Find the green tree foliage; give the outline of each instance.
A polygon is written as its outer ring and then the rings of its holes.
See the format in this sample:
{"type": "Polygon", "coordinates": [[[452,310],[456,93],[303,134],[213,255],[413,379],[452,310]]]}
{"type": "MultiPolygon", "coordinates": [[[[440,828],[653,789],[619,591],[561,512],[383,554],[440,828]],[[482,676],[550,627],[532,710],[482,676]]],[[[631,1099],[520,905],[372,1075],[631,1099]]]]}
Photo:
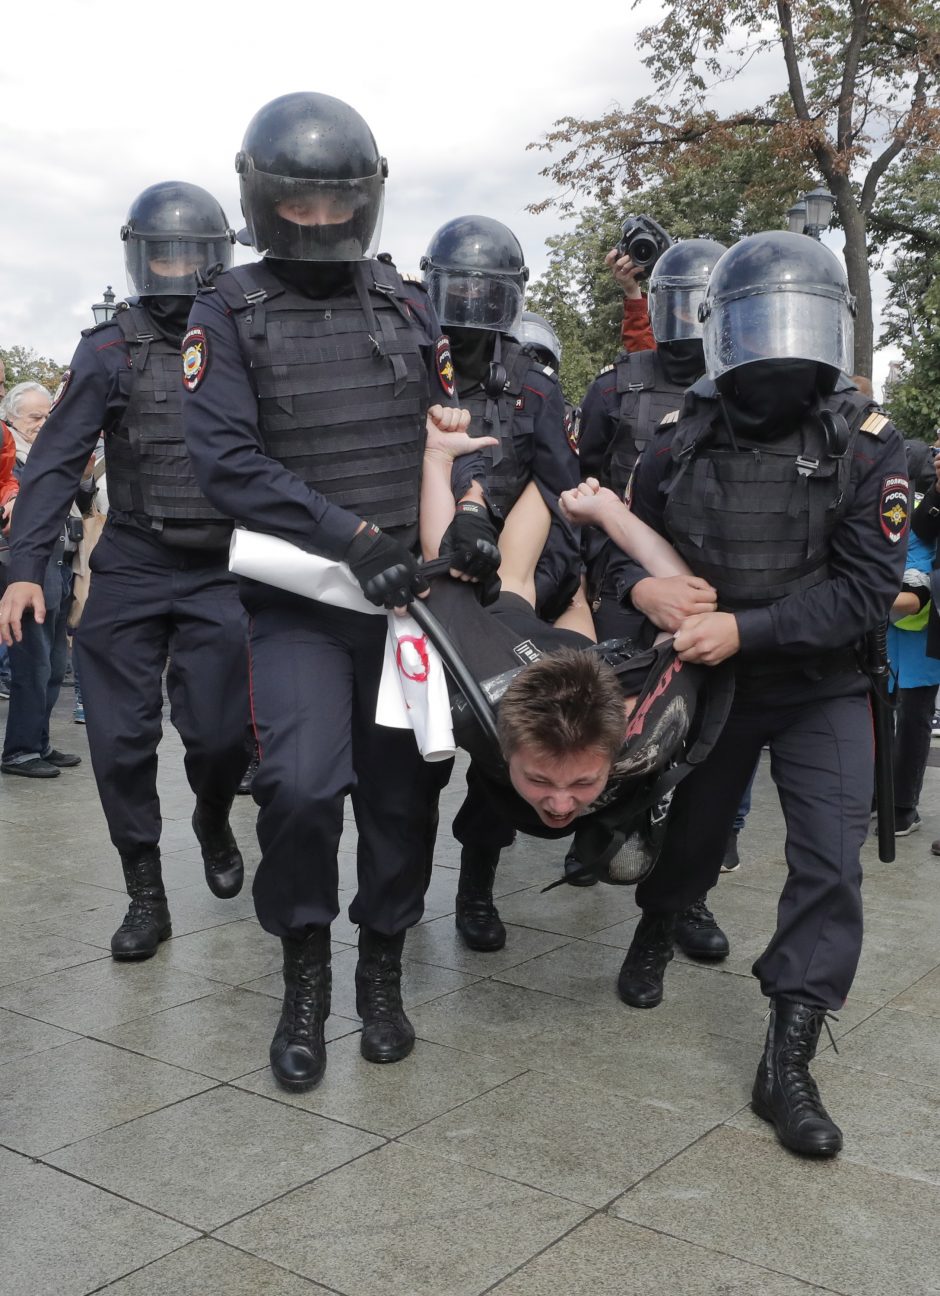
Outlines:
{"type": "Polygon", "coordinates": [[[604,255],[616,244],[625,215],[644,212],[658,221],[676,238],[707,237],[729,245],[744,235],[773,225],[792,197],[811,178],[799,160],[778,164],[761,138],[756,136],[704,166],[690,157],[671,176],[640,191],[601,201],[581,210],[570,231],[548,240],[550,259],[548,271],[528,289],[527,307],[549,318],[563,345],[561,380],[567,398],[576,405],[599,370],[612,361],[619,350],[623,295],[604,262],[604,255]]]}
{"type": "Polygon", "coordinates": [[[0,348],[0,359],[4,363],[6,372],[6,386],[8,391],[15,385],[24,381],[32,381],[39,382],[54,394],[66,367],[47,357],[40,356],[31,348],[19,346],[12,346],[8,348],[0,348]]]}
{"type": "Polygon", "coordinates": [[[869,262],[869,236],[879,212],[881,187],[897,168],[919,164],[935,154],[940,135],[937,89],[940,78],[940,7],[926,0],[664,0],[662,19],[639,36],[656,92],[590,121],[563,117],[537,146],[557,153],[545,172],[562,190],[554,201],[570,207],[580,195],[603,203],[622,190],[635,192],[675,177],[690,165],[703,169],[726,166],[729,155],[762,143],[778,167],[820,174],[836,198],[838,220],[845,232],[845,257],[851,289],[857,298],[856,372],[870,374],[874,340],[869,262]],[[715,110],[715,88],[735,83],[756,56],[777,55],[781,82],[763,102],[726,115],[715,110]]]}

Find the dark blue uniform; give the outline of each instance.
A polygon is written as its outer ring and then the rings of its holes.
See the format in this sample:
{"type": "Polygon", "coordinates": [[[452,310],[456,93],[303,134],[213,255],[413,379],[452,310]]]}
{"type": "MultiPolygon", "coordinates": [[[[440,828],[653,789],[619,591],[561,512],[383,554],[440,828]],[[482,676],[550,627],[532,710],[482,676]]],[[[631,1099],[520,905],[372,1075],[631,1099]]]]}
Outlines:
{"type": "MultiPolygon", "coordinates": [[[[861,947],[862,926],[860,849],[868,831],[873,779],[872,727],[867,680],[855,666],[853,648],[863,634],[885,617],[900,586],[904,563],[906,463],[903,442],[887,420],[854,397],[858,409],[844,467],[819,455],[816,470],[833,475],[820,500],[831,501],[836,512],[811,540],[819,543],[815,572],[800,564],[808,547],[769,543],[765,557],[753,558],[763,539],[747,527],[762,527],[765,540],[774,526],[812,516],[812,505],[789,508],[776,489],[763,498],[777,502],[778,512],[761,515],[751,489],[751,513],[731,522],[724,536],[737,529],[742,558],[726,557],[730,568],[756,587],[790,581],[801,587],[775,598],[734,598],[706,561],[689,560],[694,571],[717,584],[720,610],[734,610],[740,636],[735,699],[727,724],[709,758],[677,788],[658,867],[637,887],[637,904],[652,914],[678,912],[716,883],[734,816],[763,744],[770,745],[771,767],[787,825],[787,877],[780,900],[776,933],[753,968],[765,995],[787,997],[822,1008],[839,1008],[851,987],[861,947]]],[[[714,423],[719,404],[694,388],[681,419],[661,429],[636,468],[632,511],[689,556],[697,543],[705,555],[714,518],[706,510],[720,501],[730,479],[716,457],[702,479],[690,478],[689,509],[701,512],[701,534],[670,528],[668,486],[684,471],[673,452],[688,420],[695,417],[702,428],[714,423]]],[[[727,456],[753,475],[767,450],[741,448],[745,453],[727,456]]],[[[794,490],[815,491],[817,484],[802,482],[793,470],[794,490]]],[[[634,566],[633,581],[646,574],[634,566]]]]}
{"type": "MultiPolygon", "coordinates": [[[[196,475],[212,504],[239,523],[332,558],[342,559],[362,520],[374,521],[411,548],[417,544],[417,489],[428,405],[454,403],[439,324],[422,288],[400,282],[391,267],[365,262],[362,274],[384,279],[388,292],[369,287],[308,299],[275,278],[264,262],[222,276],[194,304],[187,337],[202,350],[183,403],[186,438],[196,475]],[[404,469],[373,471],[394,436],[404,469]],[[367,327],[363,297],[381,318],[378,330],[367,327]]],[[[358,890],[349,919],[385,936],[397,935],[422,916],[429,801],[441,772],[421,761],[412,733],[377,727],[374,719],[386,634],[386,618],[329,607],[245,580],[241,595],[250,615],[252,709],[262,760],[251,791],[259,805],[258,833],[262,857],[253,888],[260,924],[273,934],[299,940],[313,927],[329,925],[338,912],[337,859],[345,796],[350,793],[358,829],[358,890]]],[[[474,476],[483,476],[482,460],[466,455],[454,468],[454,494],[459,499],[474,476]]]]}
{"type": "MultiPolygon", "coordinates": [[[[167,523],[164,536],[151,519],[112,509],[90,562],[94,577],[75,641],[78,656],[92,764],[112,841],[123,857],[133,857],[158,845],[162,822],[156,787],[157,748],[162,732],[162,675],[165,668],[173,722],[184,741],[186,775],[199,801],[222,814],[227,810],[247,763],[246,732],[248,717],[246,622],[227,563],[226,527],[209,530],[214,547],[194,548],[168,543],[173,527],[167,523]]],[[[131,351],[117,322],[89,330],[80,342],[43,431],[29,457],[18,500],[9,580],[42,581],[45,565],[85,465],[103,431],[106,452],[127,411],[133,375],[131,351]]]]}

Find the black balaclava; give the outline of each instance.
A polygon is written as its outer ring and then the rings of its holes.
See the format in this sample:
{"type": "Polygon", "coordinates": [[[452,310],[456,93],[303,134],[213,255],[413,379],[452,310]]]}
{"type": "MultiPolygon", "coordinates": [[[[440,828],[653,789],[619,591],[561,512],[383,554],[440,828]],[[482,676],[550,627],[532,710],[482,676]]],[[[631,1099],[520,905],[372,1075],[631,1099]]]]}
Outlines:
{"type": "Polygon", "coordinates": [[[159,296],[144,296],[140,299],[142,304],[158,329],[164,336],[166,340],[174,344],[180,344],[187,328],[189,314],[194,300],[193,295],[161,295],[159,296]]]}
{"type": "Polygon", "coordinates": [[[832,391],[836,375],[833,370],[814,361],[787,358],[761,360],[742,366],[723,376],[717,383],[724,397],[724,406],[734,432],[746,437],[770,437],[789,434],[806,414],[819,396],[832,391]]]}
{"type": "Polygon", "coordinates": [[[458,390],[465,391],[484,383],[488,375],[489,367],[493,358],[496,334],[490,330],[447,327],[447,333],[451,346],[451,354],[457,378],[458,390]]]}
{"type": "Polygon", "coordinates": [[[264,262],[285,284],[312,298],[328,298],[354,291],[353,262],[317,262],[279,259],[265,256],[264,262]]]}
{"type": "Polygon", "coordinates": [[[684,386],[690,386],[705,374],[705,364],[702,338],[691,338],[660,343],[657,349],[663,370],[669,382],[684,386]]]}

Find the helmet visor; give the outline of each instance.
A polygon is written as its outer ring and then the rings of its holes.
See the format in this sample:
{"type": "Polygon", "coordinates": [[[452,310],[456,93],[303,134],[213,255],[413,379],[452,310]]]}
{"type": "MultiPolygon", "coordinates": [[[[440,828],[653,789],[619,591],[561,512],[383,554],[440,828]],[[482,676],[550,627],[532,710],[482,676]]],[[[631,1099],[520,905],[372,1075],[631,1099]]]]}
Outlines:
{"type": "Polygon", "coordinates": [[[658,344],[702,337],[702,325],[699,320],[699,306],[704,299],[706,290],[705,282],[694,286],[686,284],[672,285],[667,281],[660,281],[650,287],[649,300],[650,321],[654,337],[658,344]]]}
{"type": "Polygon", "coordinates": [[[556,367],[560,366],[562,349],[556,334],[547,324],[539,320],[524,318],[521,327],[521,341],[525,345],[546,353],[551,356],[556,367]]]}
{"type": "Polygon", "coordinates": [[[520,328],[523,306],[523,288],[516,280],[505,276],[435,268],[427,271],[426,281],[429,295],[443,327],[457,327],[502,332],[517,336],[520,328]]]}
{"type": "Polygon", "coordinates": [[[805,359],[849,373],[853,364],[854,326],[849,302],[843,292],[823,286],[795,285],[792,291],[779,284],[765,292],[757,292],[712,303],[706,310],[703,338],[707,374],[712,380],[740,366],[764,359],[805,359]]]}
{"type": "Polygon", "coordinates": [[[125,240],[125,260],[128,284],[131,293],[143,296],[194,296],[198,288],[197,273],[204,273],[220,263],[224,270],[232,265],[232,242],[228,235],[198,236],[183,234],[176,236],[140,235],[130,232],[125,240]]]}
{"type": "Polygon", "coordinates": [[[260,253],[284,260],[320,262],[349,262],[371,259],[377,250],[384,202],[384,179],[381,172],[363,178],[329,181],[283,177],[251,169],[241,176],[242,203],[252,244],[260,253]]]}

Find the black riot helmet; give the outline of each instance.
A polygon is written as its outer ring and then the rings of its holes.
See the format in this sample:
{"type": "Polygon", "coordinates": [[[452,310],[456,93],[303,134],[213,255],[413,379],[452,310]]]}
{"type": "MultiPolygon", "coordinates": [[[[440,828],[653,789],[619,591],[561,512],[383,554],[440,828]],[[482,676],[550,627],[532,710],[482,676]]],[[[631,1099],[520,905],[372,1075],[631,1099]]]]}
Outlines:
{"type": "Polygon", "coordinates": [[[812,361],[846,373],[852,368],[855,305],[842,264],[828,248],[809,236],[782,231],[769,231],[746,237],[723,254],[713,270],[700,314],[704,324],[703,336],[707,375],[714,379],[740,367],[760,360],[789,359],[812,361]]]}
{"type": "Polygon", "coordinates": [[[219,203],[202,187],[183,182],[168,181],[149,186],[133,201],[120,235],[125,245],[125,262],[130,292],[143,297],[174,296],[194,296],[197,290],[197,273],[203,275],[217,265],[226,270],[232,263],[234,234],[219,203]]]}
{"type": "Polygon", "coordinates": [[[371,130],[359,113],[345,102],[321,93],[298,92],[279,97],[261,108],[250,121],[234,165],[240,177],[241,202],[250,242],[260,252],[278,259],[312,262],[354,262],[372,258],[380,235],[387,161],[380,155],[371,130]]]}
{"type": "Polygon", "coordinates": [[[702,324],[699,319],[699,307],[704,298],[712,269],[727,249],[720,243],[705,239],[690,239],[675,243],[660,256],[651,273],[649,281],[649,311],[652,330],[657,345],[702,337],[702,324]]]}
{"type": "Polygon", "coordinates": [[[518,239],[507,226],[489,217],[469,215],[449,221],[435,233],[420,264],[430,297],[443,326],[494,331],[519,336],[525,288],[529,274],[518,239]]]}
{"type": "Polygon", "coordinates": [[[519,339],[525,348],[536,355],[543,363],[551,366],[557,373],[560,367],[562,352],[562,344],[550,323],[542,316],[532,312],[523,311],[519,339]]]}

